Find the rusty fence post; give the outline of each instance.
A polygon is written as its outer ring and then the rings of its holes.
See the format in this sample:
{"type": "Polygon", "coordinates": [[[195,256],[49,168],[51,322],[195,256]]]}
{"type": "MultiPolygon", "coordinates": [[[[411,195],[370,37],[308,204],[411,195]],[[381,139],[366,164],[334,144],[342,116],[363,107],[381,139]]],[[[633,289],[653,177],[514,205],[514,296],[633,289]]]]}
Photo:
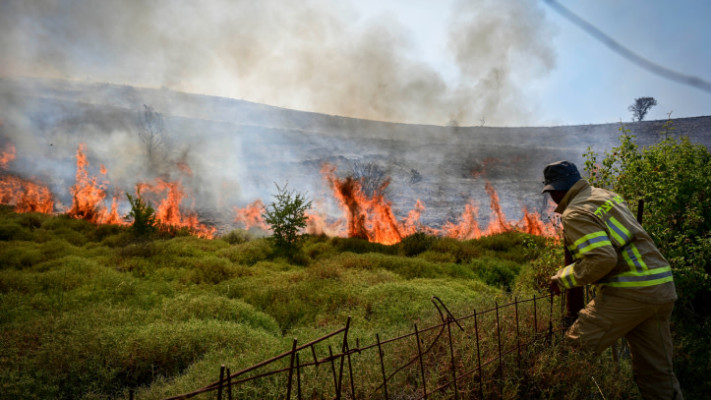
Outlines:
{"type": "Polygon", "coordinates": [[[379,357],[381,366],[381,370],[383,378],[384,399],[389,400],[389,398],[387,388],[387,378],[385,370],[384,360],[383,359],[384,355],[382,349],[381,342],[379,336],[379,334],[376,334],[376,337],[379,357]]]}
{"type": "Polygon", "coordinates": [[[289,400],[291,399],[291,395],[294,365],[296,353],[297,342],[297,338],[294,338],[290,358],[289,372],[288,379],[287,392],[286,399],[289,400]]]}
{"type": "Polygon", "coordinates": [[[134,391],[135,390],[131,389],[129,391],[129,400],[134,400],[134,391]]]}
{"type": "Polygon", "coordinates": [[[480,345],[479,334],[476,309],[474,309],[473,317],[474,319],[475,332],[475,336],[477,355],[477,360],[478,380],[480,396],[481,400],[484,398],[483,391],[483,382],[481,362],[480,345]]]}
{"type": "Polygon", "coordinates": [[[349,375],[349,379],[351,391],[351,398],[354,399],[356,398],[355,393],[355,387],[351,360],[350,349],[347,343],[346,351],[347,350],[348,367],[349,375]]]}
{"type": "Polygon", "coordinates": [[[338,378],[337,390],[336,399],[340,400],[341,396],[342,383],[343,371],[345,359],[345,355],[347,347],[348,334],[351,320],[350,315],[347,320],[342,344],[341,353],[340,366],[338,378]]]}
{"type": "Polygon", "coordinates": [[[454,355],[453,346],[453,342],[451,330],[451,319],[448,315],[447,320],[447,326],[449,343],[452,371],[453,378],[454,394],[455,400],[459,399],[457,381],[456,368],[456,363],[454,355]]]}
{"type": "Polygon", "coordinates": [[[228,400],[233,400],[232,385],[230,368],[227,368],[226,370],[227,384],[228,400]]]}
{"type": "Polygon", "coordinates": [[[418,356],[421,375],[423,387],[423,400],[427,400],[427,394],[425,374],[424,363],[423,363],[421,346],[420,343],[420,339],[417,324],[414,324],[415,333],[417,344],[418,356]]]}
{"type": "Polygon", "coordinates": [[[225,369],[225,365],[221,365],[219,377],[219,381],[218,392],[217,396],[218,400],[222,400],[222,394],[224,377],[225,369]]]}
{"type": "Polygon", "coordinates": [[[337,396],[338,393],[338,381],[335,366],[333,354],[332,347],[330,344],[328,347],[329,353],[329,357],[334,384],[334,388],[337,396]]]}
{"type": "Polygon", "coordinates": [[[297,383],[297,398],[300,400],[302,399],[301,386],[301,379],[300,368],[301,368],[299,356],[298,352],[297,351],[296,358],[296,363],[297,383]]]}
{"type": "Polygon", "coordinates": [[[536,338],[538,333],[537,325],[537,311],[536,296],[534,293],[533,300],[533,304],[534,328],[534,339],[536,338]]]}

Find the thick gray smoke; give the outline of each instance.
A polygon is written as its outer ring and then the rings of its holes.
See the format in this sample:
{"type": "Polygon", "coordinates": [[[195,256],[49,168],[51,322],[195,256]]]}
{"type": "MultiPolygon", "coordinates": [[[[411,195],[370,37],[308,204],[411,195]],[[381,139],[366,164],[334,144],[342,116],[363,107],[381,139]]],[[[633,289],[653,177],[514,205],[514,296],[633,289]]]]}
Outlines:
{"type": "Polygon", "coordinates": [[[383,16],[368,21],[358,16],[355,8],[343,2],[323,0],[260,0],[155,1],[123,0],[91,1],[58,0],[46,1],[3,0],[0,9],[0,75],[64,78],[154,87],[225,96],[297,109],[358,118],[410,123],[480,125],[483,117],[488,125],[525,124],[532,109],[521,82],[545,76],[555,60],[549,44],[552,34],[545,24],[539,4],[525,0],[485,0],[456,2],[451,12],[449,49],[459,75],[454,80],[409,55],[413,44],[405,28],[394,19],[383,16]]]}

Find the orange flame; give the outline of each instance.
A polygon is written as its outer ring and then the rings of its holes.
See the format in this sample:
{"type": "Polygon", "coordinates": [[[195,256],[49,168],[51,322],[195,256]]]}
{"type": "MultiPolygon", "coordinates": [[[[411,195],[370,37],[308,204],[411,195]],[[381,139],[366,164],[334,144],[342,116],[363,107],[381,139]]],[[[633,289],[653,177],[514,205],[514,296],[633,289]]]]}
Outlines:
{"type": "Polygon", "coordinates": [[[3,151],[0,154],[0,169],[7,169],[8,164],[15,159],[16,153],[15,155],[16,150],[14,145],[11,143],[7,143],[4,147],[3,151]]]}
{"type": "Polygon", "coordinates": [[[258,199],[243,208],[233,207],[235,213],[235,217],[234,221],[240,224],[244,225],[244,229],[249,229],[255,227],[264,230],[270,230],[263,216],[265,209],[265,207],[262,201],[258,199]]]}
{"type": "Polygon", "coordinates": [[[49,188],[39,183],[24,179],[11,175],[2,175],[0,178],[0,204],[15,205],[15,212],[22,213],[30,212],[51,213],[54,208],[54,201],[49,188]]]}
{"type": "MultiPolygon", "coordinates": [[[[51,193],[48,187],[35,181],[25,179],[12,175],[0,171],[0,204],[15,205],[14,211],[20,213],[32,212],[51,213],[54,208],[54,201],[51,193]]],[[[15,146],[11,143],[7,143],[0,155],[0,170],[5,170],[10,162],[15,159],[15,146]]]]}
{"type": "Polygon", "coordinates": [[[457,224],[451,222],[447,222],[442,228],[441,233],[444,236],[461,240],[477,239],[483,235],[477,221],[478,213],[478,208],[471,199],[466,205],[464,210],[460,217],[460,222],[457,224]]]}
{"type": "Polygon", "coordinates": [[[362,182],[351,177],[340,179],[335,174],[335,166],[325,164],[321,171],[333,190],[334,195],[344,209],[347,222],[347,236],[357,237],[384,244],[392,244],[400,242],[402,238],[419,231],[464,240],[516,230],[533,234],[554,237],[558,236],[555,223],[544,223],[538,213],[530,213],[524,208],[524,216],[520,222],[508,221],[500,205],[498,194],[490,182],[486,181],[485,190],[489,196],[492,215],[489,225],[483,231],[478,224],[478,207],[470,200],[459,218],[459,222],[448,222],[439,230],[420,224],[420,218],[425,209],[424,203],[418,199],[414,207],[403,221],[399,222],[394,215],[389,201],[382,194],[390,181],[386,181],[371,197],[366,196],[362,189],[362,182]]]}
{"type": "Polygon", "coordinates": [[[183,214],[180,210],[180,205],[185,195],[180,182],[176,181],[169,182],[157,177],[155,184],[143,183],[136,184],[136,192],[139,193],[146,191],[156,194],[165,193],[165,197],[161,200],[156,209],[156,219],[163,225],[189,229],[199,236],[206,238],[213,238],[217,230],[215,227],[210,227],[200,223],[197,214],[193,212],[183,214]]]}
{"type": "MultiPolygon", "coordinates": [[[[112,203],[111,208],[107,209],[104,203],[106,196],[106,188],[109,182],[105,180],[97,184],[97,177],[90,177],[88,171],[89,163],[85,153],[86,149],[86,144],[79,144],[76,155],[77,159],[77,171],[75,177],[75,185],[70,188],[72,196],[72,204],[67,214],[75,218],[84,219],[93,223],[100,224],[127,224],[118,214],[118,194],[114,196],[112,203]]],[[[101,175],[107,174],[105,167],[101,164],[101,175]]]]}
{"type": "Polygon", "coordinates": [[[385,244],[394,244],[400,242],[406,234],[403,224],[399,223],[392,212],[391,203],[385,199],[383,192],[390,183],[387,179],[379,188],[374,191],[372,196],[368,197],[362,189],[362,182],[351,177],[340,179],[335,175],[336,167],[325,163],[321,171],[333,190],[334,195],[346,211],[348,235],[352,237],[362,238],[374,242],[385,244]]]}
{"type": "Polygon", "coordinates": [[[507,232],[512,230],[512,224],[508,223],[505,215],[501,208],[498,195],[492,184],[486,180],[485,189],[490,198],[490,205],[494,218],[494,219],[490,221],[485,234],[490,235],[507,232]]]}

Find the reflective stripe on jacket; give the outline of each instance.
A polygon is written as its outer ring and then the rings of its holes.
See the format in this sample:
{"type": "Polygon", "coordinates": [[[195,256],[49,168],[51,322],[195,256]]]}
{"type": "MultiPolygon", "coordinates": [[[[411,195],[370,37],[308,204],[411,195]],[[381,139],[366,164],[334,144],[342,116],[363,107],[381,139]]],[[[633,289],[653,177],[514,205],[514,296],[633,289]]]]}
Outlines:
{"type": "Polygon", "coordinates": [[[650,237],[634,217],[620,196],[609,191],[591,186],[582,179],[571,188],[555,210],[562,215],[565,244],[575,261],[557,272],[555,278],[561,287],[570,288],[595,283],[607,293],[651,303],[662,303],[675,300],[676,296],[671,269],[668,263],[658,250],[650,237]]]}

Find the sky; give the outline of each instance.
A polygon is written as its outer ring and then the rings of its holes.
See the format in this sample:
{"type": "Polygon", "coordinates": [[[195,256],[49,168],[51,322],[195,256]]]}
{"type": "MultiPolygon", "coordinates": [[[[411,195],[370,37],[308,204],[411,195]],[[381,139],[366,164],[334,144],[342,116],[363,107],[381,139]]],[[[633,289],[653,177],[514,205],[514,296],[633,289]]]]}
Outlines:
{"type": "MultiPolygon", "coordinates": [[[[471,126],[537,126],[612,123],[632,120],[627,108],[637,97],[650,96],[657,99],[646,120],[711,115],[711,93],[662,78],[633,64],[554,11],[544,0],[298,0],[207,0],[203,1],[65,0],[26,1],[0,0],[0,77],[30,76],[153,87],[235,98],[306,111],[404,123],[471,126]]],[[[560,0],[561,4],[637,54],[667,68],[711,82],[711,23],[711,2],[704,0],[665,1],[661,0],[560,0]]]]}

